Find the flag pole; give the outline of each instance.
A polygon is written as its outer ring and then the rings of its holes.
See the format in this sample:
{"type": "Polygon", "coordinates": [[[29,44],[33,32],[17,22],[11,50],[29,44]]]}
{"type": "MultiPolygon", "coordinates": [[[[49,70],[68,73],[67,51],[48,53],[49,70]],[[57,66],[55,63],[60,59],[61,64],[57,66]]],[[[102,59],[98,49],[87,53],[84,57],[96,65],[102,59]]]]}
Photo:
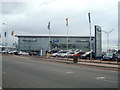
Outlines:
{"type": "MultiPolygon", "coordinates": [[[[67,51],[68,49],[68,25],[67,27],[67,51]]],[[[67,61],[68,59],[68,52],[67,54],[67,61]]]]}
{"type": "MultiPolygon", "coordinates": [[[[67,47],[66,47],[68,51],[68,18],[66,18],[66,22],[67,34],[67,47]]],[[[68,59],[68,52],[67,54],[67,61],[68,59]]]]}
{"type": "Polygon", "coordinates": [[[50,40],[51,36],[50,33],[51,35],[50,29],[49,31],[49,51],[51,48],[50,49],[51,44],[50,46],[51,43],[50,40]]]}
{"type": "Polygon", "coordinates": [[[89,39],[90,43],[90,60],[92,60],[92,51],[91,38],[91,20],[90,13],[88,13],[89,23],[90,35],[90,41],[89,39]]]}
{"type": "Polygon", "coordinates": [[[50,44],[51,44],[50,39],[51,39],[51,35],[50,34],[51,34],[50,27],[50,22],[48,22],[48,26],[47,27],[49,31],[49,50],[51,49],[51,45],[50,44]]]}
{"type": "Polygon", "coordinates": [[[14,51],[14,31],[12,31],[11,36],[13,36],[13,46],[12,44],[13,48],[12,48],[14,51]]]}

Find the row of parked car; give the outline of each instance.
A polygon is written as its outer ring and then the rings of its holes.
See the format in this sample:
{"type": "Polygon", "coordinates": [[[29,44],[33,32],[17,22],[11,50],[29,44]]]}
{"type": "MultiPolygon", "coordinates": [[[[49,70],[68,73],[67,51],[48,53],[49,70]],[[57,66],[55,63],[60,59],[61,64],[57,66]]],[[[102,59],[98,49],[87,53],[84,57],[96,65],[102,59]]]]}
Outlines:
{"type": "MultiPolygon", "coordinates": [[[[68,57],[69,58],[78,57],[82,59],[89,59],[90,57],[91,52],[92,54],[92,59],[95,59],[95,55],[94,52],[87,51],[89,52],[81,51],[71,51],[62,50],[54,52],[53,51],[52,57],[60,57],[64,58],[68,57]]],[[[107,52],[103,54],[100,58],[103,60],[117,61],[120,61],[120,52],[107,52]]]]}
{"type": "MultiPolygon", "coordinates": [[[[69,58],[78,57],[82,58],[87,59],[91,56],[90,55],[91,52],[79,51],[72,51],[62,50],[60,51],[59,51],[55,53],[52,54],[52,57],[60,57],[64,58],[69,57],[69,58]]],[[[94,58],[94,53],[92,51],[92,57],[94,58]]]]}
{"type": "Polygon", "coordinates": [[[7,51],[1,51],[0,53],[4,54],[8,53],[6,54],[10,54],[21,55],[29,55],[29,53],[21,51],[14,50],[10,50],[10,51],[5,52],[7,51]]]}
{"type": "MultiPolygon", "coordinates": [[[[78,50],[52,50],[47,53],[51,53],[52,58],[53,57],[57,57],[68,58],[66,57],[71,58],[78,57],[82,59],[89,59],[90,57],[91,52],[92,54],[92,59],[96,59],[95,58],[94,52],[92,52],[88,51],[88,52],[83,51],[76,49],[78,50]]],[[[120,51],[116,52],[107,52],[102,55],[101,59],[104,60],[108,60],[112,61],[112,60],[116,61],[120,61],[120,51]]],[[[23,51],[12,50],[10,51],[6,52],[9,54],[22,55],[40,55],[40,53],[38,52],[32,52],[28,53],[23,51]]],[[[0,52],[0,53],[4,53],[2,54],[6,53],[5,51],[4,51],[0,52]]]]}

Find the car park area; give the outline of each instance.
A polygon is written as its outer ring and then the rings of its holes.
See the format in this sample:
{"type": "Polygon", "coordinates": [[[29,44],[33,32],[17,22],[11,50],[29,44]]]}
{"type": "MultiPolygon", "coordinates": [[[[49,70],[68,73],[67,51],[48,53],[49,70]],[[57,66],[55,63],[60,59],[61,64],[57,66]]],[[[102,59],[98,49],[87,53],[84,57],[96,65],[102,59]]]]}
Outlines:
{"type": "MultiPolygon", "coordinates": [[[[119,64],[120,60],[120,56],[119,52],[114,53],[110,52],[106,52],[100,59],[96,59],[94,55],[94,52],[92,52],[92,59],[90,59],[90,55],[91,53],[89,50],[88,52],[79,50],[75,50],[69,49],[71,50],[58,50],[50,52],[47,52],[46,55],[41,56],[40,52],[31,52],[27,53],[29,52],[19,51],[15,50],[7,52],[7,54],[13,55],[17,55],[21,56],[19,55],[26,56],[36,56],[34,57],[38,56],[36,57],[40,58],[38,57],[55,59],[64,60],[73,61],[73,63],[75,59],[76,60],[79,62],[87,62],[102,63],[108,63],[119,64]]],[[[3,54],[6,54],[4,51],[3,54]]]]}

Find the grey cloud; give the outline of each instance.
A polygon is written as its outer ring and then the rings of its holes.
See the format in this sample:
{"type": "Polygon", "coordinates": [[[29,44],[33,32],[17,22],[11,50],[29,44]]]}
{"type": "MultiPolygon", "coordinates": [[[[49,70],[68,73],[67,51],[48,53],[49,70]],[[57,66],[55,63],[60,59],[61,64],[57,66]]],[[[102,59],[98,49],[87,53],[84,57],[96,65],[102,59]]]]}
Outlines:
{"type": "MultiPolygon", "coordinates": [[[[99,7],[99,10],[94,7],[97,7],[95,4],[93,8],[91,4],[92,9],[89,9],[89,7],[83,7],[82,9],[78,7],[79,8],[74,7],[73,3],[71,8],[68,2],[65,6],[63,1],[63,6],[56,7],[58,6],[53,6],[51,5],[56,5],[54,2],[58,0],[45,0],[40,3],[32,3],[18,2],[14,2],[8,3],[10,2],[4,3],[2,4],[3,10],[2,10],[5,20],[5,21],[8,25],[11,24],[13,28],[13,29],[16,33],[17,34],[25,34],[23,33],[30,34],[47,34],[48,32],[47,25],[49,20],[50,22],[51,20],[51,33],[54,34],[62,34],[66,35],[66,33],[65,18],[68,17],[69,19],[69,34],[75,35],[75,34],[83,36],[84,35],[89,35],[89,29],[88,18],[87,13],[91,11],[92,26],[93,30],[93,36],[94,34],[94,24],[101,25],[104,30],[108,30],[108,32],[110,28],[116,28],[117,26],[117,19],[116,15],[117,10],[114,9],[116,8],[108,8],[112,6],[109,6],[109,5],[103,8],[104,7],[99,7]],[[105,10],[103,9],[106,8],[105,10]],[[109,9],[108,11],[106,10],[109,9]]],[[[116,37],[113,39],[111,39],[111,44],[112,42],[115,43],[116,41],[116,37]]],[[[113,34],[112,33],[111,37],[115,37],[113,36],[117,33],[113,34]]],[[[102,36],[105,37],[104,40],[105,42],[106,40],[106,36],[102,36]]],[[[115,5],[114,3],[113,5],[115,5]]]]}
{"type": "Polygon", "coordinates": [[[25,2],[2,2],[2,12],[3,16],[5,14],[7,14],[20,13],[24,11],[25,7],[25,2]]]}

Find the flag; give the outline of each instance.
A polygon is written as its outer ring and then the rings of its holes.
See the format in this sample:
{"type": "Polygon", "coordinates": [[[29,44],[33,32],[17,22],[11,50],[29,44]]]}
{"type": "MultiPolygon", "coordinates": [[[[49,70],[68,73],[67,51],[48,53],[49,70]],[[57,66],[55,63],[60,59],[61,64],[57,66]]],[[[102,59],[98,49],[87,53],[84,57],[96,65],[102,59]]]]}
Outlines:
{"type": "Polygon", "coordinates": [[[7,34],[7,33],[6,31],[4,34],[5,38],[7,34]]]}
{"type": "Polygon", "coordinates": [[[11,35],[14,36],[14,31],[12,31],[11,35]]]}
{"type": "Polygon", "coordinates": [[[68,18],[66,18],[66,26],[68,26],[68,18]]]}
{"type": "Polygon", "coordinates": [[[90,13],[88,13],[89,23],[91,23],[91,20],[90,13]]]}
{"type": "Polygon", "coordinates": [[[50,22],[48,22],[48,25],[47,27],[50,31],[50,22]]]}

